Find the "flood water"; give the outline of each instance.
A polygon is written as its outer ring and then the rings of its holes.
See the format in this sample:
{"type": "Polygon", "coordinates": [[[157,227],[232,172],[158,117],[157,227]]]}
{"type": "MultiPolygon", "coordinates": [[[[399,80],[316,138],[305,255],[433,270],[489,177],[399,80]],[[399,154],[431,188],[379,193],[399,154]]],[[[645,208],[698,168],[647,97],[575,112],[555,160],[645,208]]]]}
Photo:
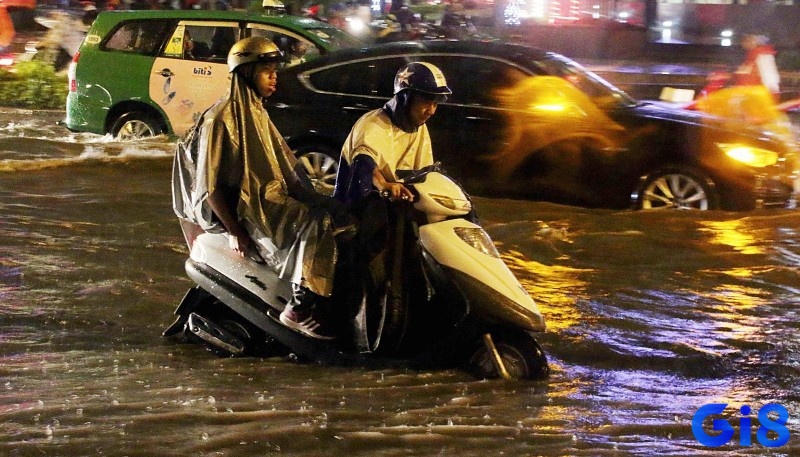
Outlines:
{"type": "Polygon", "coordinates": [[[63,113],[0,110],[0,456],[399,456],[800,455],[800,335],[800,211],[651,213],[584,209],[532,202],[476,198],[478,212],[509,266],[536,300],[549,326],[540,341],[550,360],[552,374],[548,380],[519,382],[476,380],[460,370],[417,371],[304,365],[285,359],[221,359],[197,346],[160,337],[190,282],[184,274],[185,244],[171,209],[169,185],[173,144],[163,139],[127,144],[94,135],[72,134],[54,124],[63,113]],[[729,403],[726,415],[738,431],[731,443],[721,448],[702,447],[691,432],[692,415],[706,403],[729,403]],[[757,410],[768,403],[780,403],[789,410],[790,442],[778,448],[766,448],[756,440],[757,410]],[[742,405],[752,406],[752,446],[740,446],[738,424],[742,405]]]}

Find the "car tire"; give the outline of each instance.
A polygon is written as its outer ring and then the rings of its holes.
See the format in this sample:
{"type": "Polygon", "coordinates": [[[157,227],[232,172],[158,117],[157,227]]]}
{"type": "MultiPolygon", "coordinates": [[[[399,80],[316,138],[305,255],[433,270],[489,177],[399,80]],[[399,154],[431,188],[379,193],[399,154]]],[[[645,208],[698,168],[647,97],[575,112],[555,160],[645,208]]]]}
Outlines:
{"type": "Polygon", "coordinates": [[[638,192],[637,209],[643,210],[666,209],[674,209],[713,210],[719,208],[718,196],[713,181],[700,172],[688,167],[677,166],[664,168],[646,176],[643,181],[638,192]]]}
{"type": "Polygon", "coordinates": [[[318,144],[312,144],[299,147],[294,151],[299,163],[309,177],[316,190],[321,194],[330,196],[333,194],[338,167],[338,152],[329,146],[318,144]]]}
{"type": "Polygon", "coordinates": [[[137,111],[133,111],[124,114],[115,121],[112,127],[111,132],[114,137],[120,140],[132,140],[144,138],[149,138],[164,133],[160,123],[156,121],[153,117],[145,113],[137,111]]]}

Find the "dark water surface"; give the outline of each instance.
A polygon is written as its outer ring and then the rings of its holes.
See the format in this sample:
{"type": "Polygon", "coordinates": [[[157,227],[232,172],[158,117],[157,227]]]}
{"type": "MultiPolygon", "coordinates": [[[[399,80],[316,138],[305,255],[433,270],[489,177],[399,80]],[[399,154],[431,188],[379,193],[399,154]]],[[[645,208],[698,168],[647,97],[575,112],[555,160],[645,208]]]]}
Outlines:
{"type": "Polygon", "coordinates": [[[0,456],[322,456],[397,456],[800,455],[800,402],[796,386],[800,380],[800,271],[800,211],[648,213],[583,209],[523,201],[476,199],[478,211],[506,261],[538,303],[549,326],[541,342],[551,361],[552,376],[544,382],[479,381],[462,372],[353,369],[298,364],[286,359],[219,359],[200,347],[160,338],[183,294],[191,285],[182,268],[187,252],[170,206],[169,183],[173,145],[164,139],[125,145],[100,136],[72,134],[53,124],[63,113],[0,111],[0,456]],[[705,448],[694,439],[690,423],[695,410],[707,403],[729,403],[728,416],[736,426],[742,404],[753,407],[753,446],[739,446],[738,431],[731,444],[719,449],[705,448]],[[790,443],[774,450],[756,441],[756,410],[775,401],[789,409],[790,443]]]}

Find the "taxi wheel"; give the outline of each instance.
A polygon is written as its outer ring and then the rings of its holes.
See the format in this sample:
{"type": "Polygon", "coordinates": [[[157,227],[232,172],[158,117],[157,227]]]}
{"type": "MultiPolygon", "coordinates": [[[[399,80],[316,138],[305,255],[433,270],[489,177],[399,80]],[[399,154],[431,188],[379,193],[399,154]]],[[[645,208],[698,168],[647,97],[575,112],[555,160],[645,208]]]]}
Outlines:
{"type": "Polygon", "coordinates": [[[152,137],[162,133],[158,123],[150,116],[144,113],[133,111],[125,114],[119,117],[114,124],[111,131],[114,137],[120,140],[131,140],[152,137]]]}

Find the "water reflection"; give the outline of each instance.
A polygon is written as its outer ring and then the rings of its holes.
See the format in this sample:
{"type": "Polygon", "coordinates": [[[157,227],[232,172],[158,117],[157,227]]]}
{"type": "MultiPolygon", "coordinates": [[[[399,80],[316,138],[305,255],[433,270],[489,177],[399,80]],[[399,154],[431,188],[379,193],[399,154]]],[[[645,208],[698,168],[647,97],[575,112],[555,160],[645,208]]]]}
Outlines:
{"type": "Polygon", "coordinates": [[[767,235],[766,229],[760,233],[750,233],[753,229],[747,222],[740,219],[733,220],[717,221],[699,221],[700,231],[709,235],[708,242],[728,246],[743,254],[766,254],[764,246],[771,240],[769,238],[765,239],[763,235],[767,235]]]}
{"type": "MultiPolygon", "coordinates": [[[[549,327],[542,342],[554,369],[548,381],[508,383],[476,380],[458,370],[380,370],[299,364],[286,359],[219,359],[198,346],[162,340],[159,333],[171,322],[173,309],[190,284],[183,270],[186,251],[169,202],[170,162],[159,157],[130,161],[100,161],[43,169],[29,168],[0,172],[0,189],[0,388],[0,455],[82,455],[137,456],[234,455],[354,456],[619,455],[755,455],[763,448],[701,448],[690,432],[691,415],[702,405],[714,401],[756,407],[777,401],[798,412],[796,385],[800,378],[799,303],[800,212],[712,213],[652,213],[592,210],[517,200],[476,199],[477,210],[505,260],[540,307],[549,327]]],[[[34,157],[39,140],[22,139],[17,155],[34,157]]],[[[51,150],[58,157],[79,157],[86,144],[51,150]]],[[[774,452],[794,456],[796,443],[774,452]]],[[[793,437],[800,432],[796,420],[789,423],[793,437]]],[[[170,154],[173,144],[154,148],[170,154]]]]}
{"type": "Polygon", "coordinates": [[[534,261],[522,258],[520,253],[512,251],[503,254],[502,258],[519,280],[526,290],[535,300],[543,315],[547,316],[547,325],[548,331],[559,332],[585,321],[576,305],[579,300],[586,300],[586,282],[579,278],[585,271],[563,266],[546,266],[534,261]]]}

